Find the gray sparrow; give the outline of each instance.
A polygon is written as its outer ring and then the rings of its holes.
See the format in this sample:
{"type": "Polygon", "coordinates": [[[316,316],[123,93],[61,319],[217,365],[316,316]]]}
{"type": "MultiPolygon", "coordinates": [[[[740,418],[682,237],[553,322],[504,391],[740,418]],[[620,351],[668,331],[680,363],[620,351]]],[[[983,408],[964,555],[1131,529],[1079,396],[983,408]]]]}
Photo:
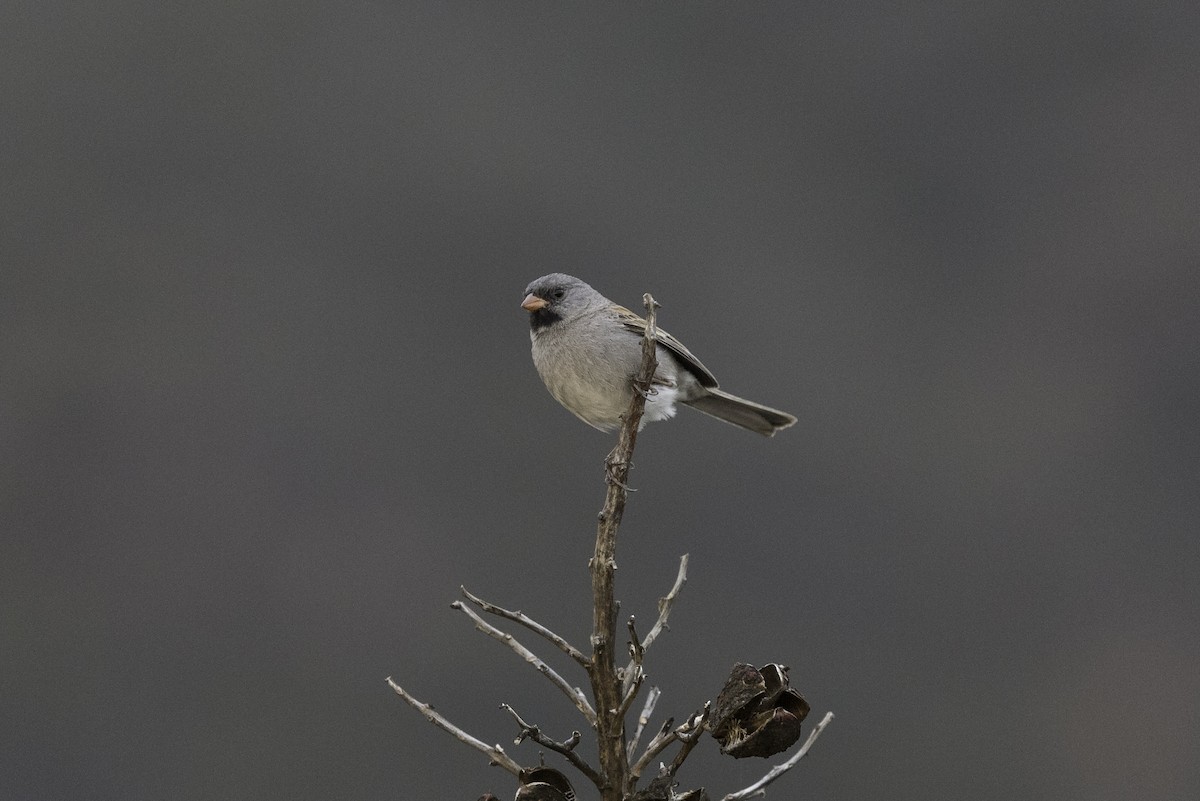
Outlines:
{"type": "MultiPolygon", "coordinates": [[[[545,385],[556,400],[583,421],[604,432],[618,428],[632,398],[632,380],[639,367],[646,321],[626,308],[613,303],[580,279],[556,272],[537,279],[528,286],[521,306],[530,314],[533,361],[545,385]]],[[[661,329],[657,329],[657,367],[641,424],[672,418],[678,402],[735,426],[768,436],[797,422],[794,416],[722,391],[712,373],[677,339],[661,329]]]]}

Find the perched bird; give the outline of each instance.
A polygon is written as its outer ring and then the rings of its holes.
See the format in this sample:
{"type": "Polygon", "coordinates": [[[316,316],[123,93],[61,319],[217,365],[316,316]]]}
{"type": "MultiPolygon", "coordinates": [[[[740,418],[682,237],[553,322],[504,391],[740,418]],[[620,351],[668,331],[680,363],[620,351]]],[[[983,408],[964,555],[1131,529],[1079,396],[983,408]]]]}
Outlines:
{"type": "MultiPolygon", "coordinates": [[[[530,315],[533,362],[552,396],[584,422],[607,432],[619,426],[632,398],[632,379],[639,367],[646,320],[611,301],[583,281],[568,275],[556,273],[540,277],[529,285],[521,305],[530,315]]],[[[676,338],[661,329],[657,330],[657,368],[641,424],[673,417],[677,402],[734,425],[768,436],[797,422],[794,416],[721,391],[713,374],[676,338]]]]}

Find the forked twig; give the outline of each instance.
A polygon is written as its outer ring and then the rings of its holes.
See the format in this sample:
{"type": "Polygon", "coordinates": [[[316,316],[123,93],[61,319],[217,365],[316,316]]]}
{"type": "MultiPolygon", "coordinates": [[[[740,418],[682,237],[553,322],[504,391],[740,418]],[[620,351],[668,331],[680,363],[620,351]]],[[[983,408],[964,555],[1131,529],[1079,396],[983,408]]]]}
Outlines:
{"type": "Polygon", "coordinates": [[[674,777],[692,750],[696,746],[704,732],[704,724],[710,712],[710,704],[706,703],[701,717],[689,732],[679,734],[679,738],[683,744],[666,770],[666,774],[674,777]]]}
{"type": "Polygon", "coordinates": [[[633,679],[633,683],[626,692],[617,714],[619,718],[623,719],[634,701],[642,685],[646,675],[643,669],[639,665],[634,668],[636,673],[633,679]]]}
{"type": "Polygon", "coordinates": [[[512,611],[486,601],[472,594],[464,587],[460,585],[460,590],[464,597],[479,607],[482,611],[511,620],[523,626],[545,638],[582,666],[586,668],[590,662],[587,657],[563,638],[518,610],[512,611]]]}
{"type": "Polygon", "coordinates": [[[521,766],[508,756],[500,745],[491,746],[474,737],[450,722],[434,710],[432,706],[422,702],[411,695],[388,677],[387,682],[395,692],[399,696],[437,727],[447,732],[469,746],[487,755],[490,763],[503,768],[516,777],[521,773],[521,766]]]}
{"type": "Polygon", "coordinates": [[[590,725],[596,725],[596,714],[580,688],[573,687],[554,670],[535,654],[520,643],[513,636],[490,625],[471,609],[459,601],[453,601],[451,607],[461,611],[474,620],[477,629],[506,645],[536,669],[569,698],[584,716],[590,725]]]}
{"type": "Polygon", "coordinates": [[[668,720],[647,746],[645,751],[630,770],[628,788],[634,787],[647,766],[664,750],[672,743],[678,740],[685,743],[674,763],[671,774],[678,769],[704,730],[704,724],[708,717],[711,707],[711,702],[706,702],[703,708],[678,727],[671,729],[672,719],[668,720]]]}
{"type": "MultiPolygon", "coordinates": [[[[654,625],[641,642],[631,648],[631,658],[625,670],[623,689],[624,693],[628,694],[638,674],[645,650],[656,640],[659,635],[667,626],[667,622],[675,601],[687,579],[688,554],[684,554],[680,559],[680,563],[674,583],[667,595],[659,600],[659,615],[654,625]]],[[[630,625],[631,635],[633,635],[631,618],[630,625]]]]}
{"type": "Polygon", "coordinates": [[[580,742],[581,734],[577,731],[573,732],[570,739],[561,743],[543,734],[538,726],[527,723],[520,716],[509,704],[501,703],[501,708],[505,710],[514,718],[521,730],[516,742],[519,744],[521,740],[527,738],[562,755],[599,788],[604,778],[574,751],[575,747],[580,742]]]}
{"type": "Polygon", "coordinates": [[[687,570],[689,554],[683,554],[680,559],[680,564],[674,584],[668,594],[659,600],[659,616],[654,625],[643,640],[640,646],[644,652],[667,626],[667,622],[674,603],[679,593],[687,580],[687,570]]]}

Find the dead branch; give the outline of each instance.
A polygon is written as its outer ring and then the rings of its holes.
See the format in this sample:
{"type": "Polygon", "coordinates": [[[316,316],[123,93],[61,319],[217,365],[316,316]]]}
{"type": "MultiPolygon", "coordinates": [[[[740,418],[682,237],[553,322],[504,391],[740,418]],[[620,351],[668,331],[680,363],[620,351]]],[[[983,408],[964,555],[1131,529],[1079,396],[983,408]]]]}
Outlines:
{"type": "Polygon", "coordinates": [[[451,607],[463,612],[474,620],[477,629],[506,645],[536,669],[569,698],[584,716],[590,725],[596,726],[596,714],[588,702],[582,690],[576,687],[571,687],[569,683],[534,653],[525,647],[511,635],[496,628],[485,621],[470,608],[458,601],[453,601],[451,607]]]}
{"type": "Polygon", "coordinates": [[[412,696],[388,677],[387,682],[395,692],[399,696],[437,727],[442,729],[469,746],[489,756],[489,763],[503,768],[515,776],[519,776],[521,767],[505,753],[500,745],[490,746],[459,728],[435,711],[431,705],[422,702],[412,696]]]}
{"type": "Polygon", "coordinates": [[[632,759],[638,745],[643,732],[651,716],[661,694],[661,690],[657,687],[651,687],[637,722],[633,737],[631,738],[627,747],[627,758],[632,759]]]}
{"type": "Polygon", "coordinates": [[[479,607],[482,611],[511,620],[525,627],[543,637],[553,644],[585,668],[589,665],[589,660],[583,653],[569,643],[563,638],[529,617],[520,611],[511,611],[486,601],[472,594],[464,587],[460,585],[460,590],[464,597],[479,607]]]}
{"type": "Polygon", "coordinates": [[[638,642],[633,627],[633,617],[629,622],[630,633],[633,640],[631,644],[631,658],[624,672],[623,690],[627,695],[632,691],[636,694],[635,682],[640,680],[641,666],[645,651],[667,626],[667,621],[676,599],[687,579],[688,554],[684,554],[680,560],[680,564],[674,584],[666,596],[659,600],[659,615],[654,625],[644,640],[638,642]]]}
{"type": "MultiPolygon", "coordinates": [[[[664,750],[673,742],[680,741],[685,742],[684,749],[689,753],[704,730],[704,723],[707,719],[712,703],[707,701],[703,708],[678,727],[672,728],[673,719],[668,719],[647,746],[645,751],[630,770],[628,785],[630,791],[635,786],[647,766],[664,750]]],[[[682,759],[677,757],[680,765],[688,753],[683,753],[682,759]]]]}
{"type": "Polygon", "coordinates": [[[659,600],[659,616],[655,624],[641,643],[641,647],[644,652],[667,626],[667,622],[674,603],[683,586],[687,580],[687,570],[689,555],[685,554],[680,557],[680,564],[674,584],[666,596],[659,600]]]}
{"type": "Polygon", "coordinates": [[[551,750],[563,755],[573,765],[599,788],[603,782],[603,777],[574,751],[582,736],[578,731],[573,732],[571,738],[564,742],[558,742],[543,734],[538,726],[527,723],[520,716],[509,704],[501,703],[501,708],[505,710],[514,718],[521,730],[516,740],[517,744],[527,738],[551,750]]]}

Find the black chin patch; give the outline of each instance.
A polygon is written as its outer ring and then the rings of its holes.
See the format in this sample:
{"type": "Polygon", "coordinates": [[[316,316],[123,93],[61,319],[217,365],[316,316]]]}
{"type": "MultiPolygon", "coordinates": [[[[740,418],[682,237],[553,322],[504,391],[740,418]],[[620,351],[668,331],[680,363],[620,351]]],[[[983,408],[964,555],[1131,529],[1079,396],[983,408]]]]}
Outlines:
{"type": "Polygon", "coordinates": [[[562,320],[561,315],[554,311],[549,307],[544,307],[530,313],[530,321],[532,330],[536,332],[546,328],[562,320]]]}

